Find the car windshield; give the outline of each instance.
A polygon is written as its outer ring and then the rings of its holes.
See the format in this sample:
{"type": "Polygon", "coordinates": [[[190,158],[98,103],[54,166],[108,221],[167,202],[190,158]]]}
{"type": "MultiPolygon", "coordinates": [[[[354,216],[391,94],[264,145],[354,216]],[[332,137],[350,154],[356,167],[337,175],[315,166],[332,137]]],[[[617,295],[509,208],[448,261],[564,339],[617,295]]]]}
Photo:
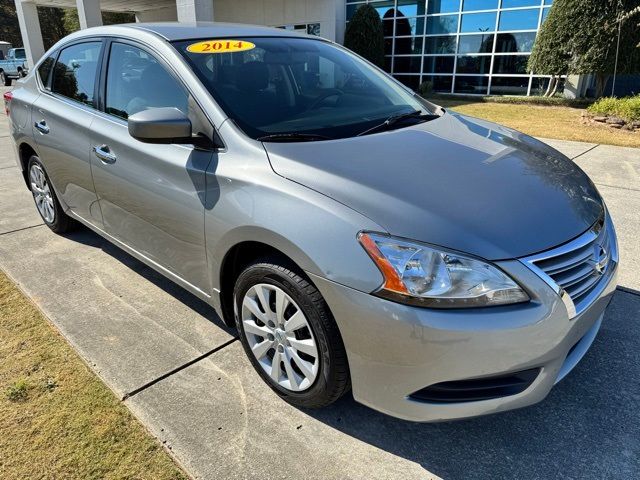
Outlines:
{"type": "Polygon", "coordinates": [[[428,103],[407,91],[390,78],[347,50],[321,40],[301,38],[271,37],[246,38],[195,40],[174,42],[174,46],[185,58],[205,86],[224,111],[249,136],[255,139],[272,139],[296,141],[312,139],[318,140],[351,137],[370,129],[392,117],[413,111],[416,115],[406,117],[407,121],[393,128],[398,128],[421,121],[418,113],[434,114],[428,103]]]}

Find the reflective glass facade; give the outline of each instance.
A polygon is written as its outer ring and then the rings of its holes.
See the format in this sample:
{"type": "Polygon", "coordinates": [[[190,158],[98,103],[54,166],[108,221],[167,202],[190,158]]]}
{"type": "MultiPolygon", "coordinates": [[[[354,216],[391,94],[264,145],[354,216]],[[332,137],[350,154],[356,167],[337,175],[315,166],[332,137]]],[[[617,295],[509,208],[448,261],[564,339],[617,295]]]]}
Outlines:
{"type": "Polygon", "coordinates": [[[527,63],[538,29],[546,17],[553,0],[346,0],[347,23],[361,5],[368,3],[374,7],[383,21],[385,36],[385,69],[406,85],[414,89],[424,82],[430,82],[434,92],[447,93],[514,95],[537,94],[548,82],[548,78],[527,71],[527,63]]]}

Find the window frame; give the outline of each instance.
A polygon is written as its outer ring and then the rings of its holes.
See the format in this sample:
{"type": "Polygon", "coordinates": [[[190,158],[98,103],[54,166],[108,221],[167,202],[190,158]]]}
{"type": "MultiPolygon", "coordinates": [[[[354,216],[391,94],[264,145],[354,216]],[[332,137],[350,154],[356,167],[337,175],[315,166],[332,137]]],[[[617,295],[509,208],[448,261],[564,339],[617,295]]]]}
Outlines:
{"type": "MultiPolygon", "coordinates": [[[[162,54],[158,52],[149,45],[145,43],[126,37],[116,36],[103,37],[104,43],[100,59],[99,74],[97,104],[97,111],[105,118],[117,124],[127,126],[127,120],[109,113],[106,110],[106,87],[109,62],[109,58],[111,54],[111,45],[114,43],[126,44],[138,48],[154,58],[167,72],[175,80],[181,85],[187,94],[189,101],[198,107],[200,115],[208,124],[210,128],[212,138],[209,139],[213,146],[209,149],[218,152],[222,152],[226,151],[227,147],[225,143],[209,113],[203,108],[201,103],[198,98],[162,54]]],[[[188,111],[187,115],[193,123],[188,111]]],[[[167,42],[171,47],[171,42],[167,42]]],[[[178,52],[173,53],[178,56],[178,52]]],[[[194,72],[194,78],[197,78],[194,72]]]]}
{"type": "MultiPolygon", "coordinates": [[[[105,45],[105,39],[102,37],[87,37],[74,41],[73,41],[60,46],[55,53],[55,61],[53,65],[52,71],[49,76],[47,83],[44,87],[44,91],[58,99],[70,102],[74,105],[84,107],[93,111],[98,110],[98,92],[99,80],[102,67],[102,62],[105,45]],[[83,103],[76,100],[53,91],[53,81],[55,68],[59,60],[60,55],[65,49],[82,44],[84,43],[99,43],[101,44],[97,62],[96,73],[96,79],[94,82],[93,100],[94,105],[83,103]]],[[[41,65],[39,62],[38,67],[41,65]]]]}
{"type": "MultiPolygon", "coordinates": [[[[128,39],[117,37],[107,39],[106,45],[102,53],[99,81],[98,110],[106,115],[110,118],[120,120],[126,124],[127,120],[110,113],[106,110],[107,88],[107,81],[109,65],[109,61],[111,56],[111,50],[114,43],[129,45],[142,51],[154,58],[159,65],[182,87],[187,95],[187,98],[192,97],[195,101],[195,97],[182,80],[162,57],[144,44],[128,39]]],[[[200,109],[203,110],[199,103],[196,101],[200,109]]]]}

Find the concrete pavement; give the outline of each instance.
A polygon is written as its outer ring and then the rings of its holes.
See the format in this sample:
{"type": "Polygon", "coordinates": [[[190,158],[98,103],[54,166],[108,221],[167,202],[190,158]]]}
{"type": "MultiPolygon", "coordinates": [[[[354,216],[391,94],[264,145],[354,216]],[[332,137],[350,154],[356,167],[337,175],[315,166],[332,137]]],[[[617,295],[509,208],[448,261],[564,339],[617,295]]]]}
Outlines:
{"type": "Polygon", "coordinates": [[[6,119],[0,118],[0,266],[31,297],[99,375],[195,478],[415,479],[434,478],[638,478],[640,474],[640,363],[637,353],[640,342],[640,154],[639,150],[548,140],[550,144],[571,156],[591,176],[608,203],[617,226],[621,249],[620,289],[616,294],[595,344],[579,366],[541,404],[519,411],[455,423],[414,424],[387,417],[355,403],[349,395],[330,408],[311,412],[293,408],[275,396],[253,371],[239,344],[207,305],[86,229],[61,238],[43,226],[14,164],[13,151],[7,141],[6,119]]]}

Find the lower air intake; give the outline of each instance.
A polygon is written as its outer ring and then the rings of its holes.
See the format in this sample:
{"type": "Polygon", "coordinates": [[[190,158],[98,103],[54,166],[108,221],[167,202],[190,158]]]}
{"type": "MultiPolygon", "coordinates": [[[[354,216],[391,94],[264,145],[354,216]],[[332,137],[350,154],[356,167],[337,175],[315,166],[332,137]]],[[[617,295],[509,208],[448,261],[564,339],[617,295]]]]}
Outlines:
{"type": "Polygon", "coordinates": [[[408,397],[413,400],[432,403],[456,403],[486,400],[509,396],[518,394],[526,390],[538,376],[540,369],[536,368],[503,375],[473,379],[443,382],[426,387],[412,394],[408,397]]]}

